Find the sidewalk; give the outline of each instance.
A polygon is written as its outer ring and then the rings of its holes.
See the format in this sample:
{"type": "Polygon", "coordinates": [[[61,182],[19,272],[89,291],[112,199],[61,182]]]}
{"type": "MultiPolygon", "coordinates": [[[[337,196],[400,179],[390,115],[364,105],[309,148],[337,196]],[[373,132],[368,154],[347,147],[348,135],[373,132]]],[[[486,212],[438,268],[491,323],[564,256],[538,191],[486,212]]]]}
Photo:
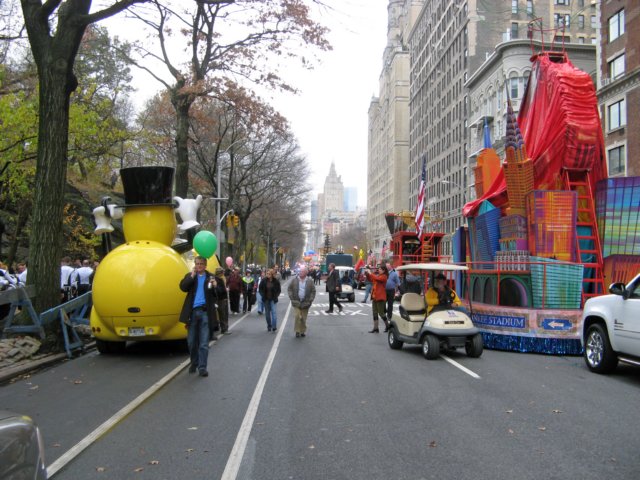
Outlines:
{"type": "MultiPolygon", "coordinates": [[[[36,353],[40,347],[40,341],[32,337],[25,336],[8,339],[4,339],[0,340],[0,384],[7,382],[18,376],[22,375],[34,370],[63,360],[67,358],[66,352],[51,354],[38,354],[36,353]]],[[[92,347],[93,343],[86,344],[84,349],[92,347]]]]}

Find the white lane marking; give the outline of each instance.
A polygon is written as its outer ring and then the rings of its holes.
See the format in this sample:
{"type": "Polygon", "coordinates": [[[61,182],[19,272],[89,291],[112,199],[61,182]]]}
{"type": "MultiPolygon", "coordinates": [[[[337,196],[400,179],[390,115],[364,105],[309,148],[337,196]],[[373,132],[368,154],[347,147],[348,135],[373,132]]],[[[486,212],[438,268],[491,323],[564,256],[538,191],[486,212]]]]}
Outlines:
{"type": "Polygon", "coordinates": [[[481,377],[469,369],[465,367],[459,363],[450,358],[445,355],[441,354],[440,356],[449,363],[472,377],[477,379],[481,379],[481,377]]]}
{"type": "MultiPolygon", "coordinates": [[[[84,450],[101,437],[105,433],[112,428],[123,419],[170,381],[182,370],[190,364],[190,358],[188,358],[154,384],[89,434],[50,465],[47,469],[47,477],[51,478],[75,458],[84,450]]],[[[233,329],[248,316],[245,315],[229,326],[229,330],[233,329]]],[[[217,343],[215,339],[208,344],[211,346],[217,343]]],[[[218,340],[222,339],[221,335],[218,340]]]]}
{"type": "Polygon", "coordinates": [[[70,462],[84,450],[97,440],[110,429],[123,419],[165,385],[190,363],[190,359],[187,359],[155,383],[131,402],[124,407],[115,414],[60,457],[47,468],[47,475],[49,479],[70,462]]]}
{"type": "Polygon", "coordinates": [[[227,462],[220,480],[236,480],[255,419],[263,392],[283,333],[288,319],[291,308],[291,304],[289,304],[283,322],[278,328],[278,333],[264,366],[248,407],[227,462]]]}

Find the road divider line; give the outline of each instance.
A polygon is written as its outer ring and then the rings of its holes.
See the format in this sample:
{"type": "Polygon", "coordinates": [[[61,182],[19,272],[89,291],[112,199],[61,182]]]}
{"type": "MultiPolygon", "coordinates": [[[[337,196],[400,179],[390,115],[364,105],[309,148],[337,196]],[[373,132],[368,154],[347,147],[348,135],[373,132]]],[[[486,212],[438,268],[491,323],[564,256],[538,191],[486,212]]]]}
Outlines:
{"type": "Polygon", "coordinates": [[[445,355],[440,354],[442,355],[440,356],[446,361],[452,365],[459,369],[465,373],[476,379],[481,379],[481,377],[469,369],[465,367],[459,363],[450,358],[445,355]]]}
{"type": "Polygon", "coordinates": [[[166,375],[156,382],[150,387],[89,434],[50,465],[47,469],[47,477],[51,478],[60,470],[70,462],[88,447],[154,394],[176,376],[190,363],[190,358],[181,363],[166,375]]]}
{"type": "Polygon", "coordinates": [[[289,304],[283,322],[278,328],[278,332],[275,340],[264,366],[241,425],[221,478],[221,480],[235,480],[237,477],[255,419],[264,389],[287,322],[291,309],[291,304],[289,304]]]}
{"type": "MultiPolygon", "coordinates": [[[[47,468],[47,477],[51,478],[75,458],[84,450],[117,424],[175,377],[190,364],[190,359],[188,358],[159,380],[128,404],[84,438],[55,461],[47,468]]],[[[228,327],[230,331],[247,317],[247,313],[228,327]]],[[[220,336],[217,341],[214,340],[209,343],[210,347],[218,342],[222,337],[220,336]]]]}

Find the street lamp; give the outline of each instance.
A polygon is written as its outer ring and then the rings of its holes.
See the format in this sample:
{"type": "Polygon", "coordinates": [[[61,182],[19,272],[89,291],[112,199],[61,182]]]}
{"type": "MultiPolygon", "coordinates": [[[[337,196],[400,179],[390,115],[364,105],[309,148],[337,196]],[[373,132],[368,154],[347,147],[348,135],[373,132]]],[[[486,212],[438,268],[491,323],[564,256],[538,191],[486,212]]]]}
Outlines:
{"type": "Polygon", "coordinates": [[[441,180],[441,182],[439,183],[450,185],[452,185],[460,189],[463,195],[463,204],[466,204],[466,188],[463,187],[459,184],[453,181],[447,180],[441,180]]]}

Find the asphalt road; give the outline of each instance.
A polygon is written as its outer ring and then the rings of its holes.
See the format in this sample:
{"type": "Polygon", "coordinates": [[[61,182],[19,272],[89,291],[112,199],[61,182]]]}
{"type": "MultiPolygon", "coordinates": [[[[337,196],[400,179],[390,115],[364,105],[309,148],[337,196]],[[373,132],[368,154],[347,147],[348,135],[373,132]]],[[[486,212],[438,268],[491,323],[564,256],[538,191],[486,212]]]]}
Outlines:
{"type": "Polygon", "coordinates": [[[282,298],[278,305],[279,333],[267,333],[264,318],[256,313],[231,317],[233,335],[222,337],[210,350],[208,379],[175,370],[188,358],[178,347],[165,345],[131,344],[124,356],[85,355],[0,388],[0,407],[32,415],[43,431],[48,465],[55,465],[55,479],[396,479],[640,479],[640,457],[637,453],[640,424],[640,369],[621,365],[613,375],[601,376],[588,372],[581,357],[557,357],[485,350],[481,359],[467,358],[464,353],[452,352],[434,361],[424,360],[418,346],[393,351],[386,345],[386,335],[366,333],[371,327],[370,304],[346,304],[343,315],[326,315],[328,296],[320,291],[309,317],[308,337],[295,339],[288,299],[282,298]],[[155,384],[160,389],[143,400],[138,397],[155,384]],[[142,403],[130,412],[121,410],[137,398],[142,403]],[[119,410],[121,418],[105,425],[119,410]],[[102,425],[105,433],[89,436],[102,425]]]}

